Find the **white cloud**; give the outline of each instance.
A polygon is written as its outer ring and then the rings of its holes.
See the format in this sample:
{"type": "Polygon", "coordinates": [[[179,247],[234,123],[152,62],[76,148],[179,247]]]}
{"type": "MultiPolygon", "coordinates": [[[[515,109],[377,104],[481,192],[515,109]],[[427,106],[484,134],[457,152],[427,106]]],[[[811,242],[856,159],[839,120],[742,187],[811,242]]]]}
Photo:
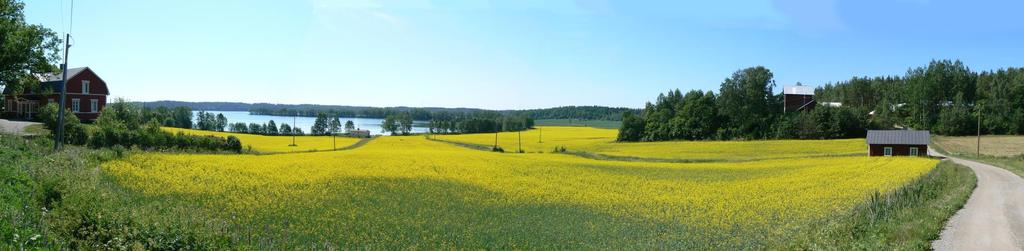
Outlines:
{"type": "Polygon", "coordinates": [[[429,3],[425,1],[391,1],[387,2],[374,0],[311,0],[312,10],[314,16],[320,24],[332,29],[335,29],[339,23],[361,23],[370,22],[385,23],[396,27],[400,27],[404,25],[403,19],[387,11],[394,6],[402,6],[402,8],[429,8],[429,3]]]}

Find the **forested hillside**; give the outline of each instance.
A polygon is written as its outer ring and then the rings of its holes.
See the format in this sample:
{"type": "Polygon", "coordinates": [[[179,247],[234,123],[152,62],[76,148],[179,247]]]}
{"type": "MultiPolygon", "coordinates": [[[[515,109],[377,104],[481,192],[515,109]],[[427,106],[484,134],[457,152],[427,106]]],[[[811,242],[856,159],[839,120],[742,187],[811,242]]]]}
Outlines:
{"type": "Polygon", "coordinates": [[[783,95],[779,93],[771,71],[761,66],[739,70],[723,82],[718,92],[695,90],[685,93],[675,90],[659,95],[654,103],[647,103],[644,109],[636,114],[625,114],[618,139],[622,141],[638,141],[726,139],[811,138],[840,138],[863,137],[868,129],[908,128],[928,130],[941,135],[963,135],[977,133],[977,111],[982,113],[981,133],[1000,134],[1024,134],[1024,69],[1010,68],[991,71],[973,72],[960,61],[940,60],[923,67],[912,68],[903,76],[855,77],[850,80],[827,84],[815,90],[815,101],[820,102],[842,102],[842,107],[818,106],[810,111],[783,113],[783,95]]]}
{"type": "Polygon", "coordinates": [[[591,120],[609,120],[616,121],[621,120],[623,112],[636,111],[638,109],[628,108],[593,106],[568,106],[538,109],[514,110],[491,110],[472,108],[411,107],[377,107],[301,104],[285,104],[221,102],[152,101],[154,102],[138,102],[142,106],[150,108],[164,107],[169,108],[188,107],[194,110],[219,111],[246,111],[256,115],[266,115],[316,117],[321,113],[331,116],[342,117],[381,118],[408,114],[415,120],[425,121],[440,117],[450,117],[454,114],[470,114],[483,113],[487,116],[501,115],[521,117],[528,117],[532,119],[568,119],[591,120]]]}

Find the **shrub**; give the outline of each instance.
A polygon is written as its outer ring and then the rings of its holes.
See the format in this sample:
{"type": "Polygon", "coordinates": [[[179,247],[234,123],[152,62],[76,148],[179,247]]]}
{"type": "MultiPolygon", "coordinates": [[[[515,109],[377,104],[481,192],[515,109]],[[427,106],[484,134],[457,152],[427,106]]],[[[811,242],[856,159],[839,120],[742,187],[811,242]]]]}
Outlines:
{"type": "Polygon", "coordinates": [[[242,145],[240,140],[236,137],[232,135],[227,137],[227,144],[229,149],[236,152],[240,153],[242,149],[242,145]]]}

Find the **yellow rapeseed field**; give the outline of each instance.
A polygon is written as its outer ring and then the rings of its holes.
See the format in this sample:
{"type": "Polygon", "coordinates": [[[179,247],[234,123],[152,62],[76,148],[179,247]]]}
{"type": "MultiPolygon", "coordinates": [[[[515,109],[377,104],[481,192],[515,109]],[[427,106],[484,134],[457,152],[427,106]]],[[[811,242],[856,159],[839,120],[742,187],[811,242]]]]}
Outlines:
{"type": "Polygon", "coordinates": [[[294,140],[296,146],[290,146],[293,142],[293,136],[270,136],[238,133],[222,132],[178,128],[168,127],[164,127],[163,130],[174,133],[181,132],[194,135],[211,135],[220,137],[235,136],[242,142],[243,148],[251,147],[252,150],[262,153],[301,152],[314,151],[322,151],[335,149],[335,147],[342,148],[355,144],[360,139],[347,137],[335,137],[333,140],[331,136],[296,136],[294,140]]]}
{"type": "MultiPolygon", "coordinates": [[[[140,221],[188,224],[198,231],[222,233],[243,247],[277,249],[343,248],[488,249],[745,249],[783,248],[787,238],[801,234],[832,215],[844,212],[877,192],[888,192],[930,171],[938,161],[925,158],[871,158],[863,156],[798,158],[735,162],[697,163],[664,163],[597,160],[562,154],[503,154],[472,150],[415,136],[401,137],[382,137],[362,147],[348,151],[261,155],[140,154],[107,163],[102,167],[122,185],[139,194],[138,215],[158,215],[140,221]]],[[[816,148],[813,142],[780,142],[794,148],[816,148]]]]}
{"type": "MultiPolygon", "coordinates": [[[[866,155],[867,147],[864,139],[824,140],[773,140],[751,141],[688,141],[615,143],[617,130],[582,127],[537,127],[539,128],[520,133],[516,132],[498,133],[498,145],[507,152],[517,152],[521,141],[523,150],[528,153],[551,152],[557,147],[562,146],[571,151],[578,151],[616,157],[630,157],[666,160],[693,161],[743,161],[765,159],[866,155]]],[[[483,134],[435,135],[436,139],[487,146],[493,146],[496,134],[490,133],[483,134]]]]}

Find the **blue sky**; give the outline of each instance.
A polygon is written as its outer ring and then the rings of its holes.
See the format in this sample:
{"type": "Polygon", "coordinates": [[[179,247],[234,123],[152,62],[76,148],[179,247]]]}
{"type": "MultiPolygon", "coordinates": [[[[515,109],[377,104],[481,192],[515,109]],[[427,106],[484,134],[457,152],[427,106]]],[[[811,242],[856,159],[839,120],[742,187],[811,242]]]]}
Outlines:
{"type": "Polygon", "coordinates": [[[961,59],[975,71],[1024,66],[1024,24],[1018,14],[1024,7],[1024,1],[869,0],[861,1],[812,1],[790,0],[656,1],[550,0],[503,1],[471,0],[440,1],[244,0],[155,0],[151,1],[107,0],[78,1],[74,7],[74,25],[69,21],[70,0],[26,0],[26,19],[62,33],[71,29],[74,40],[70,58],[72,66],[90,66],[109,84],[113,95],[136,101],[170,100],[332,104],[337,105],[461,107],[516,109],[576,105],[641,107],[659,93],[673,88],[717,90],[722,80],[738,69],[761,65],[773,70],[779,87],[799,82],[815,86],[859,76],[902,75],[910,67],[923,66],[933,59],[961,59]]]}

